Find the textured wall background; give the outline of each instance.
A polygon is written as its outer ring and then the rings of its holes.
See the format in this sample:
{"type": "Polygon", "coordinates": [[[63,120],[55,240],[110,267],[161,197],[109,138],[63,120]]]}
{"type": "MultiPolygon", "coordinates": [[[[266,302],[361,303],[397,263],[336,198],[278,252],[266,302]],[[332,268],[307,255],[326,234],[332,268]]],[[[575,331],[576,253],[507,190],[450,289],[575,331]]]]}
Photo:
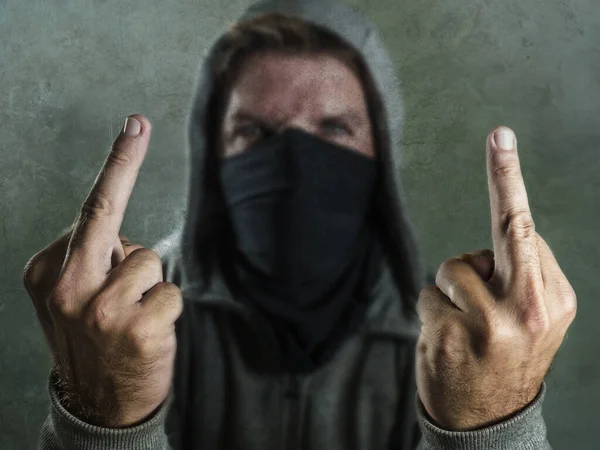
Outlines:
{"type": "MultiPolygon", "coordinates": [[[[549,388],[544,413],[554,449],[598,449],[597,426],[600,397],[599,263],[600,121],[600,4],[595,0],[403,0],[354,0],[377,24],[394,57],[404,87],[407,112],[405,181],[410,209],[430,268],[435,271],[442,261],[457,254],[492,245],[485,163],[485,137],[491,129],[503,123],[517,131],[522,168],[537,229],[547,240],[578,295],[579,311],[547,379],[549,388]]],[[[50,358],[32,305],[21,283],[21,271],[29,257],[53,240],[74,218],[127,114],[143,113],[153,121],[153,138],[129,205],[122,231],[134,241],[150,246],[177,226],[184,203],[184,125],[197,64],[212,37],[233,21],[249,2],[225,0],[148,0],[143,2],[52,0],[0,0],[0,449],[33,449],[49,406],[46,387],[50,358]]]]}

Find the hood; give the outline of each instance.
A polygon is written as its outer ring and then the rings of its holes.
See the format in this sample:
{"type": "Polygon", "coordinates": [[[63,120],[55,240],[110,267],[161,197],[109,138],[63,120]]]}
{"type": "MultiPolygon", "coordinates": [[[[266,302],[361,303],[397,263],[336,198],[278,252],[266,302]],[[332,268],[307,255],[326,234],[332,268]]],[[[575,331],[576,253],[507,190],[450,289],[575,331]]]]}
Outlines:
{"type": "MultiPolygon", "coordinates": [[[[385,114],[375,120],[386,121],[387,129],[380,138],[384,148],[378,148],[380,169],[380,175],[383,179],[385,203],[382,219],[386,232],[379,238],[386,253],[386,268],[390,273],[405,310],[414,315],[414,308],[419,292],[424,286],[424,266],[416,243],[412,225],[406,214],[405,203],[401,177],[404,112],[400,83],[396,76],[394,66],[372,22],[359,11],[341,3],[325,0],[271,0],[257,3],[251,6],[242,14],[241,20],[266,12],[277,12],[293,15],[325,27],[339,35],[359,50],[370,70],[384,106],[385,114]]],[[[183,292],[198,288],[203,284],[198,256],[197,234],[200,206],[205,199],[202,177],[204,173],[206,157],[205,132],[202,125],[213,84],[210,78],[209,63],[218,42],[217,36],[199,67],[188,125],[187,207],[184,214],[183,222],[177,231],[157,244],[154,249],[164,260],[177,261],[177,274],[175,278],[183,292]]]]}

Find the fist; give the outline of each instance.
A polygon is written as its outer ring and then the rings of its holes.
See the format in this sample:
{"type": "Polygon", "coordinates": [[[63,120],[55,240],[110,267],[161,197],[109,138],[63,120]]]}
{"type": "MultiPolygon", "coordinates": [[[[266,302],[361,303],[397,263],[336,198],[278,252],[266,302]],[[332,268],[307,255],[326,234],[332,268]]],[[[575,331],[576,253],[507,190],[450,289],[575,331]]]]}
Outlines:
{"type": "Polygon", "coordinates": [[[417,347],[417,386],[420,400],[434,423],[442,428],[453,431],[466,431],[489,426],[507,419],[524,408],[533,401],[576,313],[576,295],[546,243],[535,229],[520,168],[514,136],[510,129],[501,127],[493,131],[507,133],[506,145],[499,146],[493,132],[487,138],[487,163],[494,251],[484,250],[460,255],[443,263],[437,272],[435,285],[420,292],[417,309],[422,325],[417,347]]]}
{"type": "Polygon", "coordinates": [[[58,239],[32,257],[24,268],[23,281],[33,303],[54,359],[54,372],[58,380],[61,403],[68,411],[90,424],[114,428],[133,426],[143,421],[159,408],[168,395],[172,380],[174,359],[176,351],[175,322],[182,312],[183,305],[181,293],[174,284],[163,282],[162,265],[159,255],[140,245],[131,246],[119,233],[128,201],[147,150],[150,134],[150,123],[143,117],[137,115],[127,121],[127,127],[116,140],[98,176],[73,225],[58,239]]]}

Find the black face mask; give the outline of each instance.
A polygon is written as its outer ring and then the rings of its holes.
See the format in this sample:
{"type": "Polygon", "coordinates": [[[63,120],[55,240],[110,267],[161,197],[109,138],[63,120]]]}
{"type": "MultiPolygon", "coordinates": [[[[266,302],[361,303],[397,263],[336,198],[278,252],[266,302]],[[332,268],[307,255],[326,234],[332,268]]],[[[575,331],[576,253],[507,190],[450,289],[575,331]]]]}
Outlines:
{"type": "Polygon", "coordinates": [[[310,370],[329,357],[340,342],[363,318],[369,295],[368,291],[378,271],[380,253],[368,219],[372,208],[376,177],[375,161],[351,149],[342,147],[299,130],[289,129],[282,133],[264,140],[242,153],[223,160],[221,170],[221,182],[235,236],[236,252],[233,258],[242,286],[241,300],[252,305],[274,327],[277,345],[289,372],[310,370]]]}

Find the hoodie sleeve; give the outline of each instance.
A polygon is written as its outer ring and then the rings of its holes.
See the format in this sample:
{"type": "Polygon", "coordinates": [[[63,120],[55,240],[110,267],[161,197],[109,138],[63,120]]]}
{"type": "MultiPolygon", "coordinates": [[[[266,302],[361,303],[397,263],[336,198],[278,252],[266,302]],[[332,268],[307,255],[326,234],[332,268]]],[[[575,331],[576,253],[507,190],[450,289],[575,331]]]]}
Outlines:
{"type": "Polygon", "coordinates": [[[171,406],[173,398],[171,394],[156,413],[147,421],[135,427],[119,429],[105,428],[88,424],[68,412],[60,403],[53,373],[51,372],[48,385],[51,407],[51,411],[42,427],[38,448],[42,450],[101,450],[112,449],[145,450],[174,450],[168,442],[164,427],[167,414],[171,406]]]}
{"type": "Polygon", "coordinates": [[[540,391],[535,399],[524,410],[507,420],[489,427],[473,431],[461,432],[456,432],[444,430],[436,426],[430,421],[422,403],[417,395],[417,417],[422,436],[416,450],[553,450],[546,438],[546,428],[542,413],[542,406],[546,391],[546,385],[543,381],[540,391]]]}

